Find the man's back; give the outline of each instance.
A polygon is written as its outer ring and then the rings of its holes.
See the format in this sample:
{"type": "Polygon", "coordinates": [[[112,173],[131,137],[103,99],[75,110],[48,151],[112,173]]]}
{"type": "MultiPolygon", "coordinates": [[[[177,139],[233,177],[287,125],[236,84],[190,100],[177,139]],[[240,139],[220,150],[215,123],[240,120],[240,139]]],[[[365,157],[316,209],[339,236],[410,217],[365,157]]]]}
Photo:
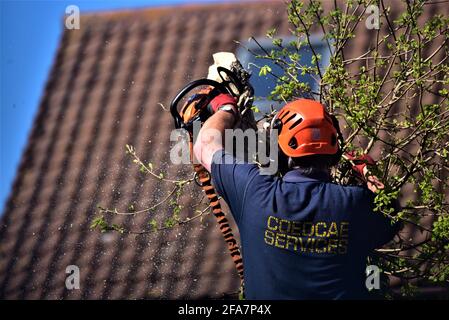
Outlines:
{"type": "Polygon", "coordinates": [[[232,157],[222,151],[217,151],[214,156],[211,171],[214,183],[219,193],[229,205],[240,231],[245,271],[246,297],[252,299],[348,299],[365,298],[367,293],[364,273],[367,255],[376,247],[380,246],[391,239],[396,230],[391,226],[390,221],[378,213],[372,212],[373,194],[364,187],[345,187],[331,183],[323,176],[305,177],[297,171],[292,171],[286,174],[283,179],[260,175],[256,165],[244,164],[218,164],[232,162],[232,157]]]}

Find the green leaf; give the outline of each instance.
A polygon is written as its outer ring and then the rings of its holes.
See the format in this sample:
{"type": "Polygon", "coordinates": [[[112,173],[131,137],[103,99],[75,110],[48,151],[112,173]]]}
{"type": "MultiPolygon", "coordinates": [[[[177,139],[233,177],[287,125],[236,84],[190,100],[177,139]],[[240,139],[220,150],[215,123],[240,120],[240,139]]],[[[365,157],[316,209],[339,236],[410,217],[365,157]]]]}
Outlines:
{"type": "Polygon", "coordinates": [[[150,226],[151,226],[153,231],[156,231],[158,228],[158,224],[157,222],[154,218],[152,219],[148,222],[150,226]]]}
{"type": "Polygon", "coordinates": [[[275,29],[277,28],[272,28],[268,30],[266,34],[268,38],[273,38],[273,37],[277,30],[275,29]]]}
{"type": "Polygon", "coordinates": [[[104,216],[97,216],[92,222],[90,226],[90,230],[91,229],[99,228],[101,232],[103,232],[107,231],[108,227],[108,225],[106,221],[105,220],[104,216]]]}
{"type": "Polygon", "coordinates": [[[251,109],[253,112],[258,113],[260,112],[259,108],[256,106],[252,106],[251,109]]]}
{"type": "Polygon", "coordinates": [[[116,231],[122,234],[125,232],[125,229],[119,225],[117,224],[112,224],[111,228],[116,231]]]}
{"type": "Polygon", "coordinates": [[[267,74],[268,73],[272,71],[271,67],[267,65],[264,65],[264,66],[260,68],[259,75],[260,76],[266,76],[267,74]]]}

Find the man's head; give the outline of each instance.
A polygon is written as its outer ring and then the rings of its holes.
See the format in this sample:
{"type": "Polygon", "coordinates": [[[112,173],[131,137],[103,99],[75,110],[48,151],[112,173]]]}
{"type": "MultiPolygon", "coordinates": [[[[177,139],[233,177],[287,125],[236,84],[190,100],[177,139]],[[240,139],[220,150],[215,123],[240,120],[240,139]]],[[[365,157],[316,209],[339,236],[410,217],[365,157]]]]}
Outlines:
{"type": "Polygon", "coordinates": [[[329,115],[324,106],[317,101],[306,99],[299,99],[285,105],[274,118],[272,124],[272,128],[278,130],[278,142],[281,150],[289,159],[289,167],[296,167],[301,169],[306,174],[315,171],[325,171],[337,163],[340,157],[340,152],[338,142],[338,122],[333,116],[329,115]]]}

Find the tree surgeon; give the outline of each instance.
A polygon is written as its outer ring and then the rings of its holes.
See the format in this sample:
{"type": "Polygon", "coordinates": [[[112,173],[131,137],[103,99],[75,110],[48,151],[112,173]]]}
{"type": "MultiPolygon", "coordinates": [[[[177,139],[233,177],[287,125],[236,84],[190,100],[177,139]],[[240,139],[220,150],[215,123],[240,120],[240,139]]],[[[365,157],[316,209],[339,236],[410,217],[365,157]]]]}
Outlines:
{"type": "MultiPolygon", "coordinates": [[[[200,131],[194,146],[194,155],[210,173],[216,189],[229,206],[240,232],[245,270],[245,294],[248,299],[363,299],[368,297],[368,291],[365,286],[365,273],[367,256],[374,250],[392,239],[398,227],[382,214],[373,211],[374,192],[384,186],[375,176],[368,176],[365,186],[343,186],[331,182],[330,169],[339,162],[341,155],[338,140],[338,121],[326,111],[325,107],[317,101],[301,99],[286,104],[275,116],[271,126],[278,130],[278,144],[282,153],[288,158],[289,170],[282,178],[261,174],[258,165],[240,162],[225,150],[222,139],[215,139],[217,131],[224,138],[226,129],[232,129],[239,120],[235,98],[226,94],[220,94],[209,104],[214,113],[204,124],[200,131]]],[[[365,163],[352,167],[363,178],[367,171],[365,163]]],[[[362,160],[373,160],[366,154],[362,160]]]]}

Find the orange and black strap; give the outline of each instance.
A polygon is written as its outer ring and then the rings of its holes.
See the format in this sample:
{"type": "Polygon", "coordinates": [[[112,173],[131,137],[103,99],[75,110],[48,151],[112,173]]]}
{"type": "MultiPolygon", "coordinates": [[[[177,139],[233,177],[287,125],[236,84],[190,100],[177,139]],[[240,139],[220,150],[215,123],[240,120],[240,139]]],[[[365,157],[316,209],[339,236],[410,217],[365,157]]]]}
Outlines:
{"type": "Polygon", "coordinates": [[[219,199],[214,187],[212,186],[210,173],[200,164],[195,164],[194,169],[198,179],[201,184],[201,187],[205,193],[210,203],[210,207],[212,212],[216,219],[220,230],[226,242],[237,271],[242,283],[244,278],[243,273],[243,262],[238,244],[233,234],[232,229],[226,216],[222,209],[219,199]]]}

